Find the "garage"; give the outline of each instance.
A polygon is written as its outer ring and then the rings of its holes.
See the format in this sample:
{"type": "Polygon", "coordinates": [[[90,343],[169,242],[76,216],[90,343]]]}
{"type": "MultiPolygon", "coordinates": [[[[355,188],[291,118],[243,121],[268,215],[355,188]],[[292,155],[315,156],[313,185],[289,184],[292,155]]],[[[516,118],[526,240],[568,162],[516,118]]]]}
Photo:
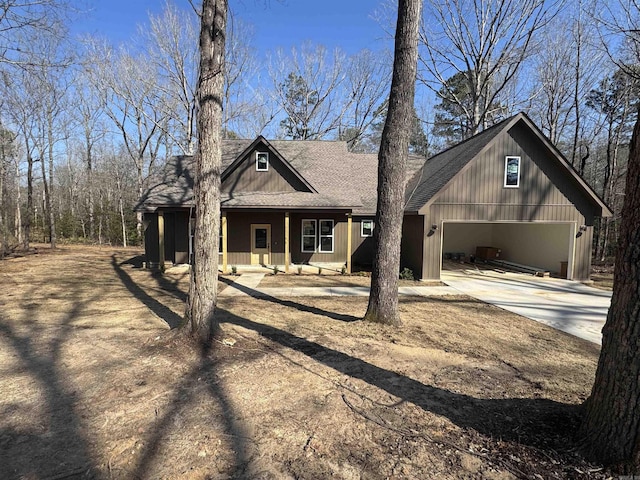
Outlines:
{"type": "Polygon", "coordinates": [[[476,255],[476,247],[491,247],[500,251],[500,259],[523,265],[541,268],[555,275],[563,274],[566,261],[566,277],[573,280],[589,281],[593,227],[598,217],[611,217],[611,211],[554,146],[525,114],[518,114],[430,158],[409,182],[403,229],[403,259],[406,266],[414,271],[415,276],[424,280],[440,279],[444,258],[451,254],[476,255]]]}
{"type": "Polygon", "coordinates": [[[502,260],[539,268],[548,271],[553,275],[573,278],[574,243],[576,227],[575,223],[563,222],[546,223],[542,222],[455,222],[443,222],[442,236],[443,268],[446,268],[447,260],[462,257],[467,261],[473,260],[479,252],[477,248],[481,246],[481,251],[489,252],[489,257],[495,254],[502,260]]]}

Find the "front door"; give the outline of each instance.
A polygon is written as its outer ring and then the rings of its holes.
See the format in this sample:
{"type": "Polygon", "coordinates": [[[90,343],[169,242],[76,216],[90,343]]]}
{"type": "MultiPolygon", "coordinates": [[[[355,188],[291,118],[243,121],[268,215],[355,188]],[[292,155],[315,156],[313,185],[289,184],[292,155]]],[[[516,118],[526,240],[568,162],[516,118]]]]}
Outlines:
{"type": "Polygon", "coordinates": [[[271,243],[270,224],[251,224],[251,265],[266,265],[270,264],[270,249],[271,243]]]}

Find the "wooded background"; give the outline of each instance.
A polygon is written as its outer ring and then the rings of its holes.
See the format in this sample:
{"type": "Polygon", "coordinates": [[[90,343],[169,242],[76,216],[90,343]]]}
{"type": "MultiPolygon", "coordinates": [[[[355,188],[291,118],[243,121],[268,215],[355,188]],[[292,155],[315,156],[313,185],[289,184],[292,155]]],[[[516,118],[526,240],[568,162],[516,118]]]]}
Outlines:
{"type": "MultiPolygon", "coordinates": [[[[150,174],[174,154],[192,154],[195,150],[195,126],[199,23],[195,11],[167,2],[161,15],[151,16],[130,42],[116,45],[96,36],[71,36],[69,26],[78,13],[73,3],[54,0],[18,0],[0,5],[0,255],[34,241],[55,242],[65,240],[126,245],[141,243],[142,222],[132,209],[150,174]]],[[[616,214],[596,226],[594,252],[597,261],[613,256],[622,201],[630,135],[637,110],[640,86],[628,67],[638,64],[638,53],[620,32],[637,32],[639,12],[635,2],[532,0],[444,0],[425,0],[410,150],[427,157],[519,111],[525,111],[616,214]]],[[[390,49],[364,50],[350,55],[310,43],[263,54],[251,43],[254,26],[232,15],[228,30],[225,72],[223,135],[227,138],[253,138],[260,134],[270,139],[344,139],[354,151],[377,152],[390,84],[395,3],[381,3],[373,12],[390,49]]]]}

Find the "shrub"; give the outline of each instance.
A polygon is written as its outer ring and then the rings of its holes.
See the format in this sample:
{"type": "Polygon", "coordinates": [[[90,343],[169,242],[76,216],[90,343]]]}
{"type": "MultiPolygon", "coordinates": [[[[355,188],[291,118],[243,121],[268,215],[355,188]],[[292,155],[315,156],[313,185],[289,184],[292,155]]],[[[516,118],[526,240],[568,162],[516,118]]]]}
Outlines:
{"type": "Polygon", "coordinates": [[[232,274],[235,275],[237,274],[237,268],[234,264],[231,268],[232,274]]]}
{"type": "Polygon", "coordinates": [[[279,273],[279,269],[277,265],[274,265],[273,272],[274,275],[277,275],[279,273]]]}
{"type": "Polygon", "coordinates": [[[321,275],[322,273],[322,267],[318,267],[318,275],[321,275]]]}
{"type": "Polygon", "coordinates": [[[297,274],[300,275],[301,275],[303,267],[301,266],[303,265],[299,265],[297,268],[297,274]]]}
{"type": "Polygon", "coordinates": [[[400,272],[399,278],[402,280],[414,280],[414,274],[412,270],[406,267],[400,272]]]}
{"type": "Polygon", "coordinates": [[[347,272],[346,266],[343,266],[341,269],[341,275],[345,275],[347,272]]]}

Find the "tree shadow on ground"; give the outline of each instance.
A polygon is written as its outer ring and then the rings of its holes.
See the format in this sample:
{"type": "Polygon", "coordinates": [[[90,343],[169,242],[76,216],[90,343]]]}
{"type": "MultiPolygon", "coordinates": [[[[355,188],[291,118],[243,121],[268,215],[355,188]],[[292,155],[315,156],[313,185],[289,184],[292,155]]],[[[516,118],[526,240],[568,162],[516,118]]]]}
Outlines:
{"type": "MultiPolygon", "coordinates": [[[[126,272],[122,267],[123,264],[127,264],[129,262],[123,262],[119,263],[114,253],[111,257],[111,264],[113,269],[124,286],[139,300],[157,316],[166,322],[172,330],[178,327],[183,323],[183,318],[175,313],[168,307],[144,291],[126,272]]],[[[153,276],[159,283],[162,282],[162,275],[153,276]]]]}
{"type": "Polygon", "coordinates": [[[264,293],[252,288],[237,283],[232,280],[223,277],[219,277],[221,281],[232,287],[226,287],[229,288],[234,288],[251,297],[270,302],[287,307],[295,309],[299,311],[327,317],[333,320],[345,322],[352,322],[361,320],[361,318],[351,315],[343,314],[306,305],[290,300],[281,299],[264,293]]]}
{"type": "MultiPolygon", "coordinates": [[[[74,330],[71,326],[91,300],[82,302],[76,298],[71,309],[64,317],[58,328],[58,334],[48,343],[43,342],[40,334],[45,327],[38,323],[41,305],[34,302],[23,304],[24,312],[19,323],[0,316],[0,345],[4,344],[14,351],[20,365],[12,370],[19,376],[22,368],[29,379],[36,382],[42,395],[44,406],[36,406],[34,399],[8,406],[6,411],[0,412],[6,426],[0,430],[0,478],[95,478],[96,470],[89,448],[89,436],[79,414],[76,410],[76,392],[64,373],[63,348],[74,330]],[[29,420],[25,426],[21,420],[12,427],[12,417],[23,418],[27,411],[29,420]],[[28,326],[28,331],[22,334],[14,325],[28,326]]],[[[37,286],[33,286],[25,298],[38,298],[37,286]]]]}
{"type": "MultiPolygon", "coordinates": [[[[184,412],[188,412],[197,401],[196,394],[204,383],[208,394],[218,407],[221,413],[217,415],[212,413],[201,420],[209,423],[219,421],[224,438],[228,439],[227,449],[231,454],[232,458],[225,472],[228,478],[244,478],[249,474],[248,470],[250,462],[247,441],[250,437],[241,421],[237,417],[231,402],[220,379],[217,374],[217,364],[213,350],[213,341],[199,346],[199,360],[189,373],[183,376],[180,382],[173,390],[172,396],[166,404],[170,407],[155,423],[145,441],[142,453],[131,478],[146,478],[146,474],[160,454],[161,443],[166,442],[176,421],[184,412]]],[[[175,348],[180,343],[176,341],[175,348]]]]}
{"type": "Polygon", "coordinates": [[[411,378],[298,336],[284,330],[244,318],[224,309],[217,309],[219,321],[251,330],[279,345],[297,351],[339,372],[367,383],[399,398],[401,402],[411,402],[424,410],[447,418],[462,429],[472,429],[490,438],[495,438],[543,449],[560,449],[571,446],[565,443],[575,430],[580,407],[541,398],[523,398],[483,399],[427,385],[411,378]]]}

